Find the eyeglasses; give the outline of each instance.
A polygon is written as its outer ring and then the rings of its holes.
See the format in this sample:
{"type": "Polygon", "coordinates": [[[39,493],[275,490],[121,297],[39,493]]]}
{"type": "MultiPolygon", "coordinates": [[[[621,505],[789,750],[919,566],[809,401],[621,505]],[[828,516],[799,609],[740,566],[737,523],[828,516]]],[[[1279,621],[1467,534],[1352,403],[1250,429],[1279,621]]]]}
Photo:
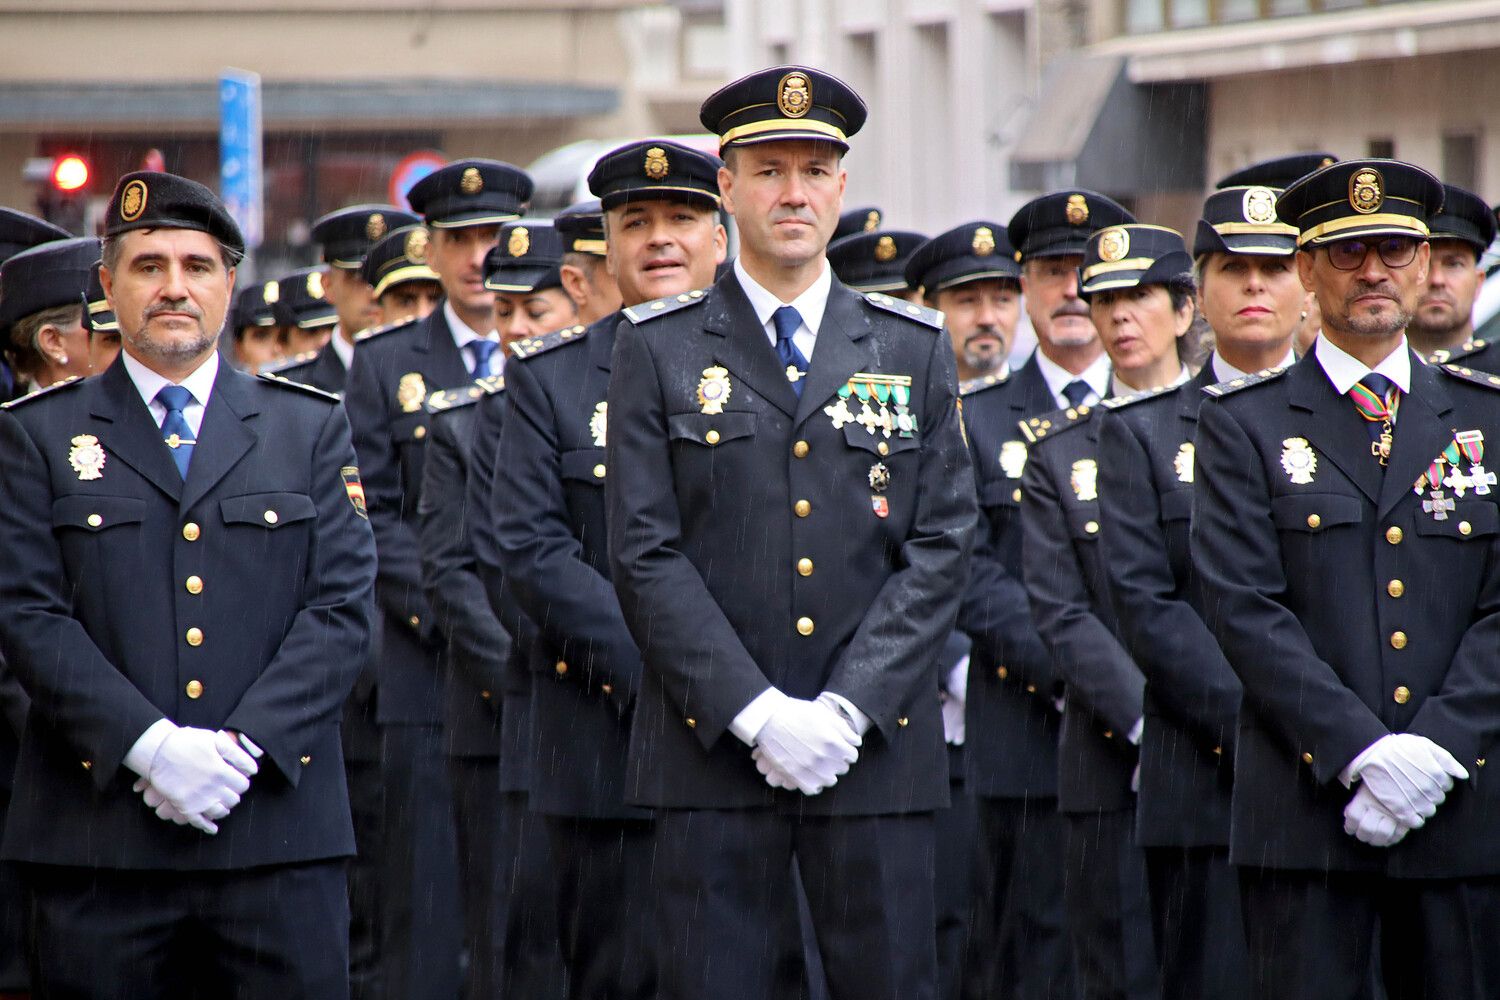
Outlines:
{"type": "Polygon", "coordinates": [[[1334,268],[1344,271],[1354,271],[1362,266],[1372,248],[1388,268],[1402,268],[1412,264],[1420,241],[1412,237],[1400,236],[1390,236],[1373,243],[1358,239],[1345,240],[1332,243],[1326,247],[1329,262],[1334,268]]]}

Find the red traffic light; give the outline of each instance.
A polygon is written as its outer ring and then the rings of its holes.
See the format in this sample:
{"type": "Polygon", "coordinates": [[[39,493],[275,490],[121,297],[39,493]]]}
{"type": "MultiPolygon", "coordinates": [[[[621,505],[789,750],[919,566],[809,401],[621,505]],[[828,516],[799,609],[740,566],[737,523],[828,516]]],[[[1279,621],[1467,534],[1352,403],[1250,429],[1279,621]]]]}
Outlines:
{"type": "Polygon", "coordinates": [[[67,192],[77,191],[88,183],[90,173],[88,164],[82,157],[75,155],[67,155],[56,158],[52,172],[52,183],[59,190],[67,192]]]}

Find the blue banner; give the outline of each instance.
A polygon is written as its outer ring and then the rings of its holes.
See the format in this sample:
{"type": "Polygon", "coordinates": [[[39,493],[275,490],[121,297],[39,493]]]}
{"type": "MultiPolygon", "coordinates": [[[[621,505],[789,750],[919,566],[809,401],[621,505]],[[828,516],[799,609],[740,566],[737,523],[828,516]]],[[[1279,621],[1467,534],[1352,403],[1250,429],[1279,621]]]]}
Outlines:
{"type": "Polygon", "coordinates": [[[248,249],[257,247],[262,243],[263,229],[261,83],[258,73],[226,68],[221,74],[219,82],[220,110],[220,196],[242,231],[248,249]]]}

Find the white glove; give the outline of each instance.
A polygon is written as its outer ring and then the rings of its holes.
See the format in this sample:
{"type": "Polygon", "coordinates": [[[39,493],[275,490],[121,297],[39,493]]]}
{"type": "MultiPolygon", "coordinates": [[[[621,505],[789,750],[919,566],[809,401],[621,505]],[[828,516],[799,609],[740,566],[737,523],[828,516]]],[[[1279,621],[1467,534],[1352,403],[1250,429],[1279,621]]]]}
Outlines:
{"type": "Polygon", "coordinates": [[[959,746],[964,745],[966,735],[965,722],[965,701],[945,693],[940,693],[941,707],[945,742],[950,745],[959,746]]]}
{"type": "Polygon", "coordinates": [[[1344,810],[1344,828],[1346,833],[1369,845],[1383,848],[1393,846],[1401,841],[1411,829],[1397,820],[1377,799],[1368,784],[1363,783],[1344,810]]]}
{"type": "Polygon", "coordinates": [[[799,791],[798,786],[788,775],[772,764],[761,749],[757,747],[752,752],[752,759],[755,763],[759,772],[763,775],[770,786],[791,791],[799,791]]]}
{"type": "Polygon", "coordinates": [[[223,760],[248,779],[254,777],[258,772],[258,763],[235,736],[223,729],[214,734],[216,747],[223,760]]]}
{"type": "MultiPolygon", "coordinates": [[[[174,809],[192,822],[195,817],[210,821],[226,816],[249,787],[249,779],[227,762],[220,752],[218,734],[204,729],[179,727],[167,735],[156,752],[146,776],[149,786],[154,787],[174,809]]],[[[198,826],[208,832],[209,823],[198,826]]]]}
{"type": "MultiPolygon", "coordinates": [[[[165,821],[170,821],[177,825],[191,825],[211,835],[218,833],[218,825],[206,816],[187,816],[178,811],[146,778],[138,778],[132,787],[133,791],[142,794],[145,804],[154,811],[157,816],[165,821]]],[[[229,811],[217,806],[215,819],[223,817],[229,811]]]]}
{"type": "Polygon", "coordinates": [[[1420,828],[1443,801],[1455,778],[1468,779],[1469,773],[1445,749],[1425,737],[1416,734],[1403,733],[1384,736],[1364,751],[1350,766],[1351,778],[1361,780],[1374,796],[1397,821],[1410,829],[1420,828]]]}
{"type": "Polygon", "coordinates": [[[778,708],[756,736],[756,747],[761,753],[756,765],[774,787],[785,787],[788,780],[803,794],[814,795],[833,785],[857,759],[861,738],[841,715],[824,703],[802,699],[790,698],[778,708]]]}

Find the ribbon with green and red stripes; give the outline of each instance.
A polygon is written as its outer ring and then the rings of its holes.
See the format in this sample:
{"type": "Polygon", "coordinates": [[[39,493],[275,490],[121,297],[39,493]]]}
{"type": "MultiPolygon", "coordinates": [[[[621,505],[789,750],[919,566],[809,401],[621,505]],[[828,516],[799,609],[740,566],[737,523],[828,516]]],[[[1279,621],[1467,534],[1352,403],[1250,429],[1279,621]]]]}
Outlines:
{"type": "Polygon", "coordinates": [[[1360,415],[1369,422],[1386,422],[1395,423],[1400,401],[1400,389],[1394,386],[1384,399],[1365,385],[1357,382],[1348,393],[1360,415]]]}

